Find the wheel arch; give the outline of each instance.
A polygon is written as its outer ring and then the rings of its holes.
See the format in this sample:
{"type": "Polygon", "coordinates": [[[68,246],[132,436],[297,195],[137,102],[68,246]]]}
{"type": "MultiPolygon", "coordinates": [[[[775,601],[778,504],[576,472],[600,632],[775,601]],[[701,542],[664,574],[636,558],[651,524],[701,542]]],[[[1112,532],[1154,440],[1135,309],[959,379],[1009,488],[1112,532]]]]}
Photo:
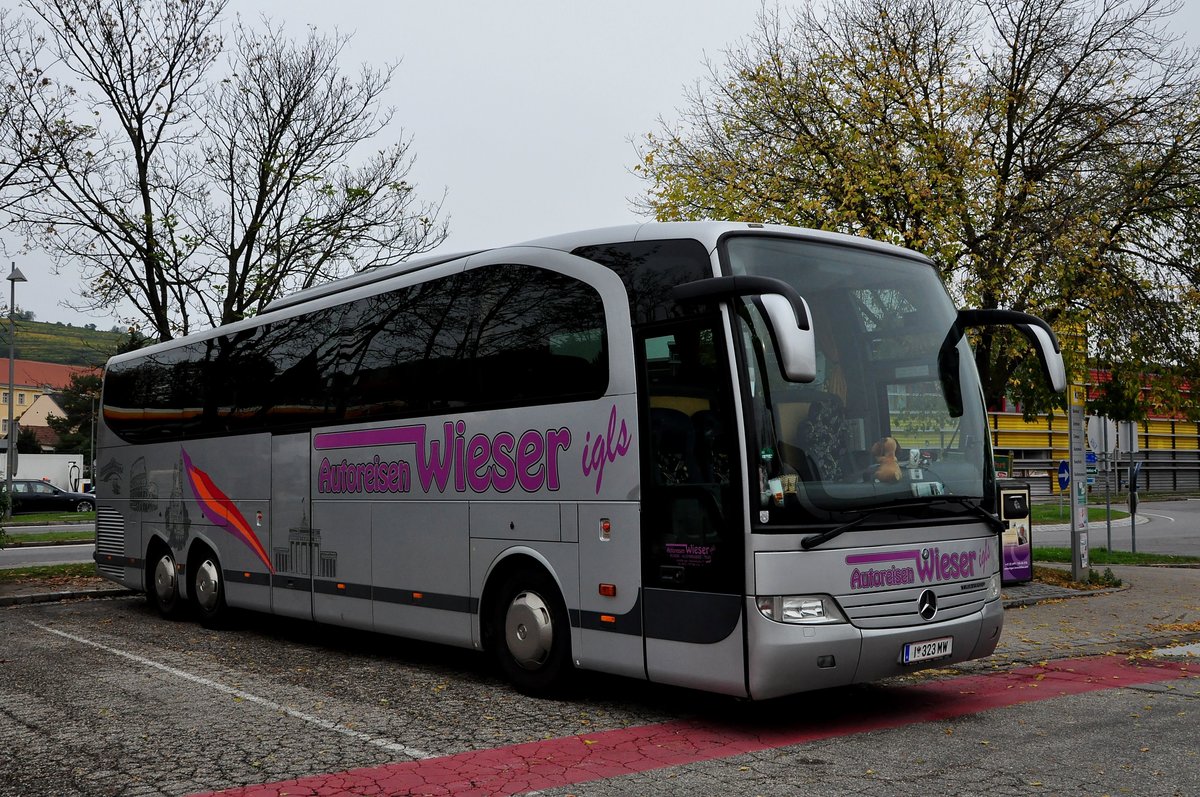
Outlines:
{"type": "MultiPolygon", "coordinates": [[[[491,563],[485,575],[475,620],[478,630],[479,648],[488,651],[492,643],[486,619],[489,615],[489,610],[505,582],[513,573],[524,570],[541,570],[552,580],[559,592],[559,598],[567,609],[568,617],[573,613],[562,579],[556,569],[543,554],[532,548],[525,546],[515,546],[500,553],[491,563]]],[[[573,652],[574,648],[574,629],[568,636],[573,652]]]]}
{"type": "MultiPolygon", "coordinates": [[[[158,532],[152,532],[145,544],[142,572],[142,590],[148,594],[152,587],[151,569],[163,551],[169,553],[176,559],[176,564],[180,561],[178,556],[179,552],[172,549],[166,537],[158,532]]],[[[178,577],[183,575],[177,572],[178,577]]]]}

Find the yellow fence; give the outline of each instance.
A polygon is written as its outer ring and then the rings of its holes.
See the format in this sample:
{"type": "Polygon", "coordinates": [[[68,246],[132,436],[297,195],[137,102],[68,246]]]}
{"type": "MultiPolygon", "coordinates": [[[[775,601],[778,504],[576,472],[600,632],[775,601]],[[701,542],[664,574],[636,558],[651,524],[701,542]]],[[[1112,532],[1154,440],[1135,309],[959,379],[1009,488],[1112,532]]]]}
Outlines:
{"type": "MultiPolygon", "coordinates": [[[[1018,413],[988,413],[994,451],[998,455],[1012,455],[1014,475],[1030,482],[1035,494],[1058,493],[1057,472],[1058,463],[1068,458],[1069,434],[1066,414],[1061,413],[1041,414],[1028,422],[1018,413]]],[[[1197,422],[1157,418],[1138,424],[1138,453],[1135,458],[1143,462],[1141,488],[1166,491],[1192,491],[1200,489],[1200,426],[1197,422]]],[[[1125,472],[1117,468],[1109,473],[1110,486],[1119,488],[1125,485],[1125,472]]],[[[1128,454],[1122,454],[1118,465],[1128,465],[1128,454]]],[[[1097,474],[1101,485],[1106,476],[1097,474]]]]}

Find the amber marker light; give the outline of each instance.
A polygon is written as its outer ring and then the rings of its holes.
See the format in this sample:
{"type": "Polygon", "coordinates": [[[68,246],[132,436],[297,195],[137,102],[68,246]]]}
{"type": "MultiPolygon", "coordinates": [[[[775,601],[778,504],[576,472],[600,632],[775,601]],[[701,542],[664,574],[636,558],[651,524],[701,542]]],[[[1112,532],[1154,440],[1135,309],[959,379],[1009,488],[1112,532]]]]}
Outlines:
{"type": "Polygon", "coordinates": [[[425,597],[422,592],[413,592],[411,597],[415,600],[421,600],[425,597]]]}
{"type": "Polygon", "coordinates": [[[612,615],[600,615],[600,621],[606,623],[616,623],[616,618],[612,615]]]}

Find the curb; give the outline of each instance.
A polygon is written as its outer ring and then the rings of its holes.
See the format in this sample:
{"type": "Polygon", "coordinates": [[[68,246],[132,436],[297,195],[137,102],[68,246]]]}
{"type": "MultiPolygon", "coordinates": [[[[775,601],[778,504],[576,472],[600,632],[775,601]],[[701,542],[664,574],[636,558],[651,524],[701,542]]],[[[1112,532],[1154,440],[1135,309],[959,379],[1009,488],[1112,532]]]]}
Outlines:
{"type": "Polygon", "coordinates": [[[90,539],[66,540],[55,540],[40,542],[18,541],[10,541],[5,544],[5,548],[40,547],[47,547],[73,545],[88,544],[95,544],[95,538],[90,539]]]}
{"type": "Polygon", "coordinates": [[[0,596],[0,607],[46,603],[80,599],[99,599],[130,596],[136,594],[135,590],[125,589],[92,589],[88,590],[69,590],[44,593],[38,593],[19,595],[0,596]]]}
{"type": "Polygon", "coordinates": [[[1005,609],[1024,607],[1055,600],[1088,597],[1122,592],[1130,589],[1131,585],[1125,584],[1121,586],[1104,588],[1093,590],[1078,590],[1060,589],[1056,592],[1030,596],[1002,599],[1003,605],[1005,609]]]}

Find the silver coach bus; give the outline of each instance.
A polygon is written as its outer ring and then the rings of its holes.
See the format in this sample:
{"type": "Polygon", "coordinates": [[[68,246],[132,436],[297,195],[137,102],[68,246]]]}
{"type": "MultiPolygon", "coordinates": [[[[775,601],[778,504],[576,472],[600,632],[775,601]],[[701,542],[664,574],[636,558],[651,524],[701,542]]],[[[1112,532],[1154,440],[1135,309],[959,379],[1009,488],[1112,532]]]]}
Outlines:
{"type": "Polygon", "coordinates": [[[878,678],[991,654],[1002,630],[996,483],[981,391],[964,327],[1013,323],[1028,336],[1056,390],[1066,382],[1056,338],[1040,318],[1007,311],[955,310],[931,262],[914,252],[856,237],[754,223],[641,224],[569,234],[507,248],[425,259],[359,274],[281,299],[258,317],[110,359],[106,369],[99,436],[97,566],[104,576],[145,593],[165,617],[191,608],[207,623],[238,607],[489,651],[515,686],[532,694],[554,689],[577,667],[758,699],[878,678]]]}

